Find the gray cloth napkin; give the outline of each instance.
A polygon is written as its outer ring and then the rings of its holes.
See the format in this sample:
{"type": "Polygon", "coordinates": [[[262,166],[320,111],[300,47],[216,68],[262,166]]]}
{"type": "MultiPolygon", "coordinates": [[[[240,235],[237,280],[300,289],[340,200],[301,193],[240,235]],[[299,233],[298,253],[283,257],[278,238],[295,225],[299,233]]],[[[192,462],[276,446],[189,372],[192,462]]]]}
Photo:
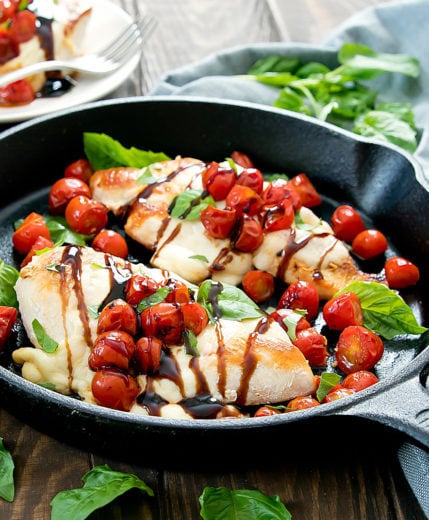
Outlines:
{"type": "MultiPolygon", "coordinates": [[[[385,75],[371,83],[379,92],[379,101],[407,101],[411,103],[416,119],[416,123],[422,133],[418,148],[414,155],[421,164],[429,180],[429,0],[409,0],[389,3],[367,9],[353,16],[334,31],[318,46],[292,42],[255,44],[237,47],[213,54],[198,62],[176,69],[165,75],[149,95],[199,96],[231,99],[271,105],[278,95],[277,91],[265,85],[232,78],[236,74],[244,74],[256,60],[269,54],[279,54],[299,57],[303,61],[321,61],[330,66],[335,66],[338,48],[345,42],[361,42],[380,52],[408,54],[420,60],[422,70],[418,80],[399,75],[385,75]]],[[[410,442],[405,442],[398,451],[399,460],[408,481],[425,514],[429,519],[429,453],[410,442]]]]}

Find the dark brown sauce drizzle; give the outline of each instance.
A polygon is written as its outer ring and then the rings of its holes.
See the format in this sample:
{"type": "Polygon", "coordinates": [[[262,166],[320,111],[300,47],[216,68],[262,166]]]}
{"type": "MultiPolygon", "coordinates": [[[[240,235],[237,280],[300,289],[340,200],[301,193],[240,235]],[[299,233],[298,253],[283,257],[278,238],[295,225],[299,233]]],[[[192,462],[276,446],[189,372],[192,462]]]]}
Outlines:
{"type": "Polygon", "coordinates": [[[125,264],[124,268],[120,269],[111,256],[105,254],[105,265],[109,268],[110,278],[110,285],[111,289],[99,307],[99,311],[100,310],[112,301],[119,298],[121,299],[125,299],[125,293],[127,281],[129,280],[132,275],[131,267],[129,263],[125,264]]]}

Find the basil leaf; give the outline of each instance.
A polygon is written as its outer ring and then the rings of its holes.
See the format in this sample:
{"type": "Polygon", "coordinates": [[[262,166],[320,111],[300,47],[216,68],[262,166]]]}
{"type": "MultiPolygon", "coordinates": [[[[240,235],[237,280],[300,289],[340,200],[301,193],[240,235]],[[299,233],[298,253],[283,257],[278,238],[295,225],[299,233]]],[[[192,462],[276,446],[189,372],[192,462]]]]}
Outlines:
{"type": "Polygon", "coordinates": [[[196,336],[194,332],[189,329],[185,329],[184,332],[183,336],[186,354],[196,357],[199,357],[200,354],[198,348],[198,341],[196,336]]]}
{"type": "Polygon", "coordinates": [[[232,285],[206,280],[200,286],[197,293],[197,301],[206,309],[211,321],[221,318],[239,321],[252,318],[259,318],[264,314],[254,301],[249,298],[242,290],[232,285]]]}
{"type": "Polygon", "coordinates": [[[297,58],[293,57],[286,57],[278,55],[270,55],[256,61],[252,66],[247,72],[247,74],[252,75],[262,74],[268,72],[280,72],[282,73],[289,72],[291,73],[298,69],[301,64],[297,58]]]}
{"type": "Polygon", "coordinates": [[[139,313],[151,306],[159,303],[163,302],[172,289],[166,286],[157,289],[154,293],[147,297],[141,300],[137,306],[137,310],[139,313]]]}
{"type": "Polygon", "coordinates": [[[15,290],[14,288],[15,284],[19,277],[19,271],[12,266],[7,264],[2,260],[0,258],[0,305],[18,308],[18,304],[15,290]]]}
{"type": "Polygon", "coordinates": [[[368,282],[354,281],[348,285],[336,295],[348,292],[354,292],[359,298],[363,312],[364,326],[388,340],[393,338],[398,335],[407,334],[411,334],[416,335],[425,332],[429,329],[418,324],[412,311],[399,294],[385,286],[376,282],[368,282]]]}
{"type": "Polygon", "coordinates": [[[81,234],[73,231],[68,224],[65,218],[60,216],[44,216],[44,220],[49,230],[51,238],[57,248],[58,247],[64,244],[68,244],[84,246],[91,240],[92,236],[81,234]]]}
{"type": "Polygon", "coordinates": [[[191,259],[199,260],[205,263],[209,263],[209,261],[207,257],[203,255],[197,255],[199,254],[190,256],[188,257],[191,259]]]}
{"type": "Polygon", "coordinates": [[[151,170],[149,166],[142,168],[140,175],[136,180],[137,183],[144,184],[152,184],[160,181],[160,179],[153,176],[151,170]]]}
{"type": "Polygon", "coordinates": [[[174,198],[169,208],[169,212],[172,217],[187,220],[198,220],[200,217],[200,212],[209,206],[215,206],[215,201],[211,195],[207,195],[202,190],[190,189],[183,192],[174,198]]]}
{"type": "Polygon", "coordinates": [[[307,311],[303,310],[296,309],[296,310],[288,315],[282,320],[287,328],[287,333],[291,340],[294,341],[296,340],[296,328],[301,318],[307,314],[307,311]]]}
{"type": "Polygon", "coordinates": [[[131,489],[136,488],[146,493],[150,496],[153,496],[153,490],[140,479],[136,475],[119,472],[111,470],[107,464],[103,466],[97,466],[84,475],[83,479],[84,485],[80,488],[60,492],[55,496],[51,502],[52,509],[51,514],[51,520],[63,520],[67,518],[75,520],[85,520],[93,512],[109,503],[119,496],[131,489]]]}
{"type": "Polygon", "coordinates": [[[56,351],[58,347],[58,343],[47,335],[45,330],[41,324],[36,318],[32,322],[32,327],[37,340],[40,345],[44,351],[48,353],[52,353],[56,351]]]}
{"type": "Polygon", "coordinates": [[[10,453],[5,447],[3,443],[3,438],[0,437],[0,497],[9,502],[12,502],[14,499],[15,490],[13,474],[14,470],[14,462],[10,453]]]}
{"type": "Polygon", "coordinates": [[[272,520],[291,520],[291,514],[280,500],[278,496],[269,496],[257,490],[235,490],[231,491],[224,487],[205,487],[199,499],[201,507],[200,514],[203,520],[257,520],[265,518],[272,520]]]}
{"type": "Polygon", "coordinates": [[[321,375],[320,382],[316,393],[316,397],[319,402],[322,402],[331,389],[337,385],[341,381],[341,377],[339,374],[327,372],[323,372],[321,375]]]}
{"type": "Polygon", "coordinates": [[[84,150],[85,154],[94,170],[106,169],[121,166],[126,166],[138,168],[142,168],[156,162],[160,162],[171,159],[166,154],[149,151],[141,150],[134,147],[126,148],[118,141],[103,133],[95,133],[87,132],[83,134],[84,150]]]}

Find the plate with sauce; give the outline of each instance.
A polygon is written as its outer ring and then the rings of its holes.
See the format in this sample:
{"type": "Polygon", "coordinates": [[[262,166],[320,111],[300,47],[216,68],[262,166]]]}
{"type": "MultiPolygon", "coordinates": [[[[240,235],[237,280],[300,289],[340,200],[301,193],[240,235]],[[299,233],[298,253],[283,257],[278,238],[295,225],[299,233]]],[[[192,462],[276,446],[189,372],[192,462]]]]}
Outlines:
{"type": "MultiPolygon", "coordinates": [[[[136,48],[135,54],[124,65],[114,72],[101,77],[95,77],[88,74],[80,73],[71,79],[55,80],[45,84],[45,88],[42,94],[29,104],[18,106],[0,106],[0,123],[11,123],[23,121],[63,109],[75,106],[102,98],[120,86],[132,73],[140,62],[141,48],[136,48]]],[[[115,34],[119,34],[126,25],[132,22],[131,16],[118,6],[107,0],[91,0],[92,10],[80,47],[84,53],[89,53],[102,48],[107,44],[115,34]]]]}

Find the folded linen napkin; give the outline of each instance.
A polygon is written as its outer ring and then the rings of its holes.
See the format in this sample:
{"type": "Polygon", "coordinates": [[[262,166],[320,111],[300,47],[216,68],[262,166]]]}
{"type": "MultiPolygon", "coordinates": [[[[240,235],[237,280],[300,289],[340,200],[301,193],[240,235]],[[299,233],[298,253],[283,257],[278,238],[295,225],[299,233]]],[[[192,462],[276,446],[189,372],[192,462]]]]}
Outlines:
{"type": "MultiPolygon", "coordinates": [[[[167,73],[149,95],[173,95],[215,97],[272,105],[278,94],[276,90],[261,84],[231,77],[237,74],[244,74],[255,61],[269,54],[279,54],[298,57],[302,61],[321,61],[330,67],[337,66],[337,50],[344,42],[359,42],[365,44],[379,52],[406,54],[418,58],[421,64],[421,76],[416,80],[399,74],[382,76],[370,84],[380,92],[378,99],[380,102],[399,101],[411,103],[418,127],[422,133],[418,148],[413,155],[421,164],[429,180],[429,67],[427,59],[429,52],[429,4],[427,0],[400,1],[369,8],[353,16],[334,31],[318,46],[301,43],[263,43],[236,47],[213,54],[202,60],[167,73]]],[[[425,514],[429,519],[429,453],[410,442],[405,442],[399,449],[398,458],[408,481],[425,514]]]]}

